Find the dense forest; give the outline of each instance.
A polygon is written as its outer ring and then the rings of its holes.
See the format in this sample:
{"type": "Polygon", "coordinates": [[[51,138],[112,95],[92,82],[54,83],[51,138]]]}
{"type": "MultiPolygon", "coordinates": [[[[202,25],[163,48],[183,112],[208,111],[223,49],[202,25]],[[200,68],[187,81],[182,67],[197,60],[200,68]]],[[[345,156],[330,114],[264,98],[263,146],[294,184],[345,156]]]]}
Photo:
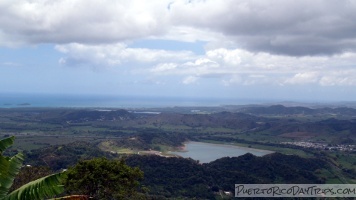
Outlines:
{"type": "Polygon", "coordinates": [[[321,160],[315,159],[307,159],[296,156],[290,156],[277,153],[261,157],[257,157],[251,154],[246,154],[242,156],[229,158],[229,157],[219,159],[210,163],[200,164],[196,161],[191,159],[175,158],[168,158],[156,156],[130,156],[126,158],[126,163],[131,166],[137,166],[144,172],[145,177],[142,183],[148,187],[152,195],[160,195],[166,197],[193,197],[214,199],[215,194],[221,190],[234,193],[234,185],[246,183],[301,183],[323,183],[326,181],[315,175],[315,171],[328,168],[326,163],[321,160]]]}

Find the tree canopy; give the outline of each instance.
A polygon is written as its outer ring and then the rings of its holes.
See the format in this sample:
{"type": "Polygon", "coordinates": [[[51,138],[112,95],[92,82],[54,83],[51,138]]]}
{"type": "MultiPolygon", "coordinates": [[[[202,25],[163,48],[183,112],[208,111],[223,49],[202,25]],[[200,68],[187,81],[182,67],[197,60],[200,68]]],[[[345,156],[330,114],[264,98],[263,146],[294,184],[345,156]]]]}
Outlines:
{"type": "Polygon", "coordinates": [[[71,194],[78,194],[87,195],[96,199],[123,199],[131,197],[136,194],[136,192],[139,186],[139,182],[143,177],[143,172],[137,168],[132,168],[125,164],[124,160],[109,160],[105,158],[96,158],[91,160],[81,161],[67,171],[67,177],[64,184],[67,191],[71,194]]]}

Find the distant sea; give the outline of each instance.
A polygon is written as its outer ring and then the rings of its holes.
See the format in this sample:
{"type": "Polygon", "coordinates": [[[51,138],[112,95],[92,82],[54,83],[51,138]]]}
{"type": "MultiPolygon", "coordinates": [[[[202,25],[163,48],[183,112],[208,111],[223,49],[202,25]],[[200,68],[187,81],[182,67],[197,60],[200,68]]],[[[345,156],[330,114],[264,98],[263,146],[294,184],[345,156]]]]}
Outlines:
{"type": "Polygon", "coordinates": [[[8,108],[31,107],[91,107],[114,108],[145,108],[162,107],[185,106],[209,106],[236,105],[256,103],[256,101],[246,100],[236,100],[218,99],[196,98],[170,97],[154,97],[132,96],[120,96],[76,95],[60,95],[38,94],[0,94],[0,108],[8,108]]]}

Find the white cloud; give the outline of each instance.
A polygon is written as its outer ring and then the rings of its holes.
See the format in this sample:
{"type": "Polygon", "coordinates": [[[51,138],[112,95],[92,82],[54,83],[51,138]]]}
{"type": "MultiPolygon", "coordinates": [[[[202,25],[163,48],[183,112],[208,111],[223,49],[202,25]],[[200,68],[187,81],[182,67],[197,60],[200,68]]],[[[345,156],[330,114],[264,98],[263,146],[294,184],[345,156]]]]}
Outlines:
{"type": "Polygon", "coordinates": [[[275,55],[267,53],[252,53],[248,51],[240,49],[228,49],[224,48],[212,49],[206,51],[205,55],[196,55],[192,52],[186,51],[171,51],[142,48],[131,48],[122,43],[99,45],[92,45],[74,43],[65,45],[57,45],[56,49],[68,56],[61,58],[59,62],[65,65],[91,65],[103,67],[106,66],[119,66],[124,68],[137,74],[143,74],[163,77],[173,75],[184,77],[184,84],[196,82],[199,78],[211,78],[220,79],[223,85],[232,85],[236,84],[249,85],[261,84],[284,85],[294,85],[317,84],[324,86],[339,85],[356,85],[354,63],[356,63],[356,54],[350,52],[343,54],[331,56],[310,56],[296,57],[279,55],[275,55]]]}
{"type": "Polygon", "coordinates": [[[198,77],[193,76],[189,76],[185,78],[184,79],[182,82],[182,83],[187,85],[190,84],[195,83],[198,79],[198,77]]]}
{"type": "Polygon", "coordinates": [[[265,53],[261,53],[253,54],[247,51],[238,49],[221,49],[207,51],[205,56],[198,56],[194,59],[188,62],[174,63],[165,63],[158,65],[150,71],[157,75],[180,75],[204,78],[217,78],[221,79],[221,83],[226,86],[237,85],[235,84],[246,85],[266,84],[269,85],[296,85],[315,84],[323,86],[342,85],[356,85],[356,69],[353,67],[356,62],[356,53],[347,53],[331,57],[325,56],[315,56],[293,57],[289,56],[273,55],[265,53]],[[339,69],[341,63],[343,66],[339,69]]]}
{"type": "Polygon", "coordinates": [[[174,70],[177,66],[177,64],[175,63],[161,63],[159,64],[152,69],[151,68],[151,72],[158,73],[164,73],[166,71],[174,70]]]}
{"type": "Polygon", "coordinates": [[[132,0],[128,1],[122,0],[113,1],[109,0],[14,0],[0,2],[0,46],[16,46],[22,44],[32,45],[47,43],[55,44],[58,51],[65,55],[58,62],[63,65],[80,65],[100,67],[121,67],[136,74],[140,73],[155,78],[178,76],[177,80],[181,80],[185,84],[191,84],[199,81],[216,79],[221,84],[226,86],[267,84],[274,85],[287,85],[356,86],[356,34],[356,1],[340,0],[336,1],[324,0],[262,0],[218,0],[132,0]],[[139,48],[131,48],[127,44],[138,39],[153,39],[151,38],[185,41],[206,41],[205,55],[197,55],[190,51],[172,51],[159,49],[139,48]]]}
{"type": "Polygon", "coordinates": [[[348,70],[340,72],[330,72],[326,74],[320,79],[319,84],[323,86],[356,86],[356,69],[352,70],[348,70]]]}
{"type": "Polygon", "coordinates": [[[332,70],[328,70],[316,72],[307,72],[299,73],[295,74],[292,78],[288,78],[285,82],[287,84],[299,85],[310,84],[316,84],[322,86],[356,86],[356,69],[351,69],[343,71],[332,70]]]}
{"type": "Polygon", "coordinates": [[[212,59],[221,61],[225,64],[227,65],[234,66],[239,65],[241,62],[240,53],[242,52],[238,50],[229,50],[222,48],[213,50],[207,52],[207,56],[212,59]]]}
{"type": "Polygon", "coordinates": [[[205,1],[197,0],[191,1],[175,1],[171,5],[171,13],[174,24],[197,27],[216,32],[222,33],[227,37],[235,42],[237,47],[243,48],[255,52],[266,52],[274,54],[280,54],[297,56],[312,55],[326,55],[342,53],[349,50],[356,51],[356,37],[354,33],[356,30],[356,4],[354,1],[344,0],[333,1],[325,0],[317,0],[313,1],[305,0],[266,0],[262,1],[258,0],[227,0],[221,1],[207,0],[205,1]]]}
{"type": "Polygon", "coordinates": [[[115,43],[142,38],[155,38],[191,41],[201,40],[209,42],[213,49],[222,48],[244,49],[251,52],[299,56],[314,55],[334,55],[356,50],[356,5],[355,1],[343,0],[334,1],[326,0],[300,0],[296,1],[292,0],[225,0],[221,1],[211,0],[132,0],[128,1],[122,0],[113,1],[107,0],[14,0],[0,2],[0,45],[37,44],[47,43],[62,44],[74,43],[91,44],[115,43]]]}
{"type": "Polygon", "coordinates": [[[192,57],[193,53],[188,51],[172,52],[174,51],[157,50],[142,48],[128,48],[125,44],[121,43],[101,45],[89,45],[74,43],[70,44],[64,45],[57,45],[56,49],[61,52],[69,56],[66,58],[61,58],[59,62],[63,64],[73,65],[77,64],[81,64],[99,66],[116,66],[125,64],[130,63],[142,64],[151,66],[152,64],[160,62],[174,61],[176,60],[183,61],[192,57]]]}
{"type": "Polygon", "coordinates": [[[305,84],[314,83],[318,82],[320,78],[319,78],[320,76],[318,72],[301,72],[296,74],[291,78],[286,81],[286,83],[295,84],[305,84]]]}
{"type": "Polygon", "coordinates": [[[0,3],[0,12],[2,13],[0,19],[0,29],[1,37],[10,39],[14,43],[20,42],[25,43],[105,43],[122,41],[136,38],[162,34],[166,30],[169,25],[168,20],[168,11],[166,6],[169,1],[163,0],[152,0],[148,1],[136,0],[127,1],[123,0],[114,1],[108,0],[60,0],[56,1],[48,0],[14,0],[0,3]]]}

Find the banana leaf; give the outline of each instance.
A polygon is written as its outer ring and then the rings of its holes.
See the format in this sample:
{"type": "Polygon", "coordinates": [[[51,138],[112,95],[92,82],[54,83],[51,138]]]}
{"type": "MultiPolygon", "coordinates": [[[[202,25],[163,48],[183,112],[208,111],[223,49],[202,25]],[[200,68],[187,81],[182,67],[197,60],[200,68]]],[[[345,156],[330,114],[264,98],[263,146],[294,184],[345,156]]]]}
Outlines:
{"type": "Polygon", "coordinates": [[[0,140],[0,192],[0,199],[5,197],[7,195],[10,188],[16,176],[19,172],[22,166],[24,159],[24,157],[22,153],[20,153],[12,157],[8,157],[1,155],[4,150],[12,145],[14,141],[14,136],[0,140]]]}
{"type": "Polygon", "coordinates": [[[16,137],[13,136],[0,140],[0,153],[2,153],[2,152],[13,144],[15,138],[16,137]]]}
{"type": "Polygon", "coordinates": [[[0,199],[4,197],[8,194],[10,188],[16,176],[19,172],[22,166],[24,158],[23,154],[20,153],[10,158],[0,155],[0,199]]]}
{"type": "Polygon", "coordinates": [[[28,183],[19,188],[8,195],[4,198],[2,199],[5,200],[37,200],[54,197],[56,195],[60,194],[64,191],[64,187],[61,183],[63,177],[63,173],[56,173],[58,174],[53,174],[36,180],[28,183]]]}
{"type": "Polygon", "coordinates": [[[51,197],[60,194],[64,191],[64,186],[61,184],[62,178],[64,174],[62,173],[53,174],[36,180],[28,183],[24,185],[16,190],[8,194],[10,188],[16,176],[20,172],[24,160],[24,156],[21,152],[12,157],[8,157],[1,155],[4,150],[12,145],[14,141],[14,137],[10,137],[0,140],[0,200],[38,200],[51,197]]]}

